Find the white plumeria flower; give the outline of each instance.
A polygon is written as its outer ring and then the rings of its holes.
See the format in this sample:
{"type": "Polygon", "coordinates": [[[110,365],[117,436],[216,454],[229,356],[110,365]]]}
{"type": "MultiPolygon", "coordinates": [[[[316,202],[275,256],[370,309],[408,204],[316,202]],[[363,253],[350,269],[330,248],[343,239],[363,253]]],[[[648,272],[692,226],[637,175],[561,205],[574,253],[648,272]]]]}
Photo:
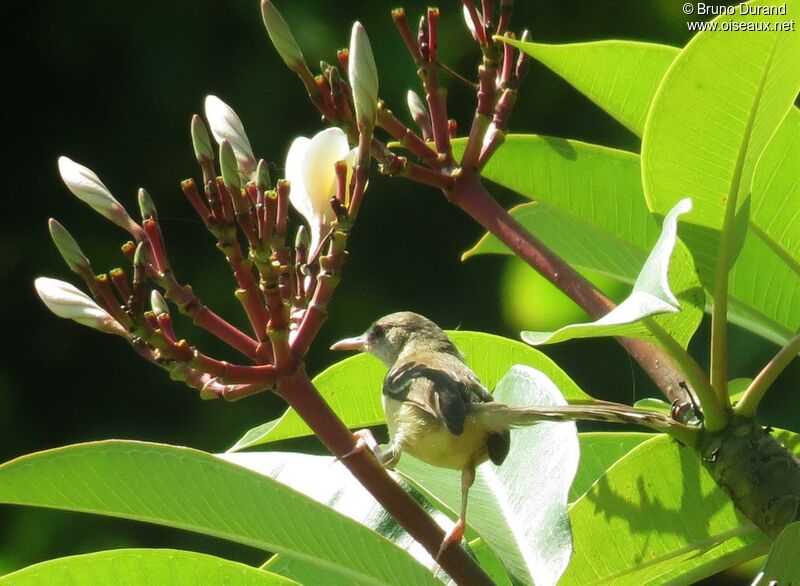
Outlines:
{"type": "Polygon", "coordinates": [[[58,158],[59,173],[66,186],[76,197],[91,207],[100,214],[131,233],[135,236],[141,232],[138,226],[130,217],[126,210],[114,197],[110,191],[95,173],[90,169],[73,161],[64,155],[58,158]]]}
{"type": "Polygon", "coordinates": [[[89,297],[70,283],[55,279],[44,277],[40,277],[35,280],[35,287],[39,296],[48,308],[59,317],[70,319],[99,331],[127,337],[127,331],[116,320],[89,297]]]}
{"type": "Polygon", "coordinates": [[[309,248],[310,254],[316,253],[325,230],[335,219],[329,200],[336,192],[335,162],[344,161],[348,164],[348,179],[355,161],[356,149],[350,149],[346,134],[336,126],[317,133],[313,138],[299,137],[293,141],[286,159],[286,179],[291,183],[290,200],[291,204],[306,220],[311,235],[309,248]]]}
{"type": "Polygon", "coordinates": [[[248,181],[253,178],[257,163],[242,123],[236,112],[216,96],[208,95],[205,101],[205,113],[214,139],[219,145],[224,140],[228,140],[233,148],[241,175],[248,181]]]}

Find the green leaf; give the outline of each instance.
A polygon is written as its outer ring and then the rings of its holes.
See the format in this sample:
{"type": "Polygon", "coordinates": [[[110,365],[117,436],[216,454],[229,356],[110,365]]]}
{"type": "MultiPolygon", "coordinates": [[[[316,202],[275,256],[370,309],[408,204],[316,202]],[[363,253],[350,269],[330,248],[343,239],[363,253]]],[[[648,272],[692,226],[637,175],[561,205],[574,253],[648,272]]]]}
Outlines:
{"type": "MultiPolygon", "coordinates": [[[[679,583],[690,583],[728,567],[766,553],[770,540],[751,523],[741,516],[725,493],[719,488],[699,461],[696,453],[663,435],[657,435],[634,448],[606,471],[589,490],[570,506],[575,552],[571,563],[561,582],[562,586],[601,582],[619,585],[662,584],[674,579],[679,583]]],[[[800,435],[782,431],[776,433],[780,440],[796,453],[800,450],[800,435]]]]}
{"type": "Polygon", "coordinates": [[[535,345],[550,343],[576,338],[607,336],[631,336],[655,339],[646,324],[641,322],[644,318],[662,313],[679,311],[679,303],[670,290],[668,277],[671,257],[677,240],[677,228],[678,216],[687,213],[692,207],[690,199],[684,199],[674,206],[664,220],[662,232],[633,287],[631,294],[623,301],[603,317],[591,323],[568,325],[554,332],[542,332],[522,331],[521,336],[525,342],[535,345]]]}
{"type": "Polygon", "coordinates": [[[113,584],[117,586],[138,586],[142,584],[162,584],[194,586],[200,584],[228,584],[262,586],[297,585],[296,581],[236,562],[201,553],[167,549],[120,549],[60,558],[39,563],[0,577],[0,584],[11,586],[39,586],[45,584],[49,586],[94,586],[104,584],[113,584]]]}
{"type": "Polygon", "coordinates": [[[630,432],[594,432],[579,434],[581,459],[569,496],[569,502],[573,502],[583,495],[609,467],[635,447],[644,441],[653,437],[652,433],[630,432]]]}
{"type": "Polygon", "coordinates": [[[614,40],[558,45],[527,43],[501,38],[506,42],[522,50],[552,70],[635,133],[641,135],[649,106],[663,75],[678,53],[678,49],[664,45],[631,41],[614,40]]]}
{"type": "Polygon", "coordinates": [[[770,548],[769,553],[759,575],[753,583],[755,586],[771,584],[800,584],[800,565],[797,558],[800,551],[800,522],[795,522],[784,528],[770,548]]]}
{"type": "Polygon", "coordinates": [[[512,582],[498,557],[483,539],[477,538],[469,543],[469,548],[477,560],[479,564],[497,586],[513,586],[512,582]]]}
{"type": "MultiPolygon", "coordinates": [[[[499,467],[487,462],[478,467],[476,481],[470,491],[467,523],[496,553],[510,574],[523,583],[541,586],[555,583],[565,568],[571,552],[570,528],[566,516],[567,495],[578,465],[579,447],[575,422],[541,422],[529,427],[512,430],[511,450],[505,462],[499,467]]],[[[546,375],[528,366],[514,366],[497,386],[495,396],[500,402],[522,405],[566,405],[558,389],[546,375]]],[[[422,491],[454,512],[460,509],[460,473],[427,465],[405,454],[396,468],[422,491]]]]}
{"type": "MultiPolygon", "coordinates": [[[[632,153],[578,142],[532,135],[508,136],[484,170],[485,177],[536,201],[516,208],[510,212],[523,226],[563,259],[578,269],[598,272],[627,283],[633,283],[659,235],[659,226],[645,206],[638,156],[632,153]],[[598,202],[613,202],[613,205],[599,205],[598,202]]],[[[670,284],[681,304],[681,312],[659,316],[654,319],[685,348],[700,323],[704,302],[691,257],[684,245],[678,242],[670,272],[670,284]]],[[[464,257],[487,253],[511,253],[495,237],[487,234],[464,257]]],[[[464,141],[454,141],[454,153],[463,150],[464,141]]]]}
{"type": "MultiPolygon", "coordinates": [[[[646,122],[642,147],[642,172],[645,195],[650,209],[656,213],[664,213],[687,194],[691,195],[696,211],[685,225],[684,240],[693,252],[701,280],[712,293],[722,272],[727,274],[744,241],[745,230],[736,230],[735,224],[746,225],[747,213],[738,214],[749,202],[751,181],[758,159],[792,105],[800,87],[800,36],[781,32],[705,31],[695,36],[670,66],[656,94],[646,122]],[[734,220],[735,215],[742,215],[742,222],[734,220]]],[[[729,20],[768,23],[776,20],[775,16],[735,15],[729,20]]]]}
{"type": "Polygon", "coordinates": [[[800,196],[800,181],[797,176],[800,166],[800,110],[792,108],[763,152],[756,168],[752,183],[751,228],[761,240],[775,252],[796,274],[800,276],[800,223],[798,219],[800,196]]]}
{"type": "MultiPolygon", "coordinates": [[[[288,452],[243,452],[220,454],[220,458],[251,470],[283,484],[377,532],[411,554],[421,564],[433,571],[439,567],[422,546],[414,540],[343,465],[332,457],[288,452]]],[[[353,578],[349,576],[332,576],[325,569],[306,561],[281,555],[269,561],[267,566],[274,572],[290,577],[304,584],[353,584],[353,578]]],[[[449,523],[448,518],[403,479],[394,473],[395,478],[405,490],[412,492],[415,499],[441,526],[449,523]]]]}
{"type": "MultiPolygon", "coordinates": [[[[367,354],[361,354],[345,359],[333,365],[314,378],[314,384],[339,417],[351,428],[361,428],[385,423],[385,415],[381,404],[380,393],[386,369],[377,359],[367,354]]],[[[591,399],[554,363],[542,353],[535,351],[519,341],[479,332],[453,331],[448,334],[466,357],[467,362],[487,388],[492,389],[513,364],[529,364],[544,372],[554,380],[569,401],[586,401],[591,399]]],[[[270,442],[311,435],[311,431],[293,409],[288,409],[281,418],[249,430],[229,451],[235,451],[270,442]]]]}
{"type": "MultiPolygon", "coordinates": [[[[800,251],[800,222],[796,221],[798,195],[797,168],[800,163],[800,110],[792,107],[759,161],[753,178],[750,230],[737,264],[730,276],[729,289],[729,317],[733,322],[781,345],[788,341],[800,322],[800,251]]],[[[565,45],[531,44],[529,53],[566,80],[616,119],[641,136],[656,87],[652,80],[663,76],[679,50],[673,47],[624,41],[602,41],[565,45]]],[[[535,164],[533,158],[518,168],[506,167],[506,173],[526,176],[530,165],[535,164]]],[[[550,180],[539,177],[535,187],[540,191],[550,180]]],[[[577,198],[581,192],[568,191],[563,195],[577,198]]],[[[766,0],[748,4],[763,6],[771,5],[766,0]]],[[[592,201],[619,201],[615,198],[596,199],[592,201]]],[[[491,178],[504,185],[503,179],[491,178]]],[[[502,147],[494,159],[501,157],[502,147]]]]}
{"type": "Polygon", "coordinates": [[[75,445],[24,456],[0,466],[0,502],[87,512],[150,522],[210,535],[306,561],[330,574],[349,578],[357,583],[435,583],[430,573],[407,553],[374,532],[276,481],[198,450],[140,442],[112,440],[101,442],[75,445]]]}

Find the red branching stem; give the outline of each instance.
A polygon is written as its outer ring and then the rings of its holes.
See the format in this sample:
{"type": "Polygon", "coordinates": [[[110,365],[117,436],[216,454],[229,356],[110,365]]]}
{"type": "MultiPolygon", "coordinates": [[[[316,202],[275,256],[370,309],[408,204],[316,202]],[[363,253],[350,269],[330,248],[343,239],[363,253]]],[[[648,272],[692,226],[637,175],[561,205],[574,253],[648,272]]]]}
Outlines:
{"type": "Polygon", "coordinates": [[[486,60],[478,69],[479,87],[477,97],[477,105],[465,151],[461,163],[461,167],[468,170],[476,169],[485,136],[490,124],[493,112],[496,92],[495,78],[496,74],[496,66],[486,60]]]}
{"type": "Polygon", "coordinates": [[[366,189],[369,171],[370,157],[370,148],[372,136],[371,128],[369,132],[360,132],[357,153],[357,159],[355,163],[350,191],[348,210],[348,214],[352,222],[356,218],[366,189]]]}
{"type": "Polygon", "coordinates": [[[508,28],[513,10],[513,0],[500,0],[500,16],[496,32],[497,35],[503,35],[508,29],[508,28]]]}
{"type": "Polygon", "coordinates": [[[192,367],[219,378],[227,384],[251,384],[274,385],[277,379],[275,366],[271,364],[261,365],[240,365],[218,360],[194,350],[194,355],[191,362],[192,367]]]}
{"type": "Polygon", "coordinates": [[[168,340],[172,342],[176,342],[176,337],[174,329],[171,318],[168,314],[158,314],[156,317],[157,324],[164,334],[168,340]]]}
{"type": "Polygon", "coordinates": [[[379,168],[381,173],[388,175],[405,177],[414,181],[441,189],[446,191],[452,188],[454,181],[453,177],[448,173],[429,168],[410,162],[404,157],[395,155],[391,159],[387,159],[379,168]]]}
{"type": "Polygon", "coordinates": [[[481,0],[482,12],[484,22],[486,27],[488,27],[494,23],[493,0],[481,0]]]}
{"type": "Polygon", "coordinates": [[[204,193],[210,210],[213,223],[217,226],[223,226],[228,224],[232,221],[227,219],[217,187],[216,179],[214,178],[204,183],[204,193]]]}
{"type": "Polygon", "coordinates": [[[143,221],[142,225],[150,244],[149,258],[158,272],[164,272],[170,270],[170,266],[165,251],[163,238],[158,221],[154,218],[148,218],[143,221]]]}
{"type": "Polygon", "coordinates": [[[337,59],[345,73],[349,73],[349,48],[343,48],[338,50],[337,51],[337,59]]]}
{"type": "MultiPolygon", "coordinates": [[[[335,414],[311,383],[301,364],[295,373],[279,380],[277,391],[308,425],[333,455],[340,458],[342,462],[370,493],[432,556],[436,556],[445,533],[410,495],[394,482],[369,451],[352,452],[354,445],[353,435],[335,414]]],[[[438,560],[443,569],[459,584],[485,585],[494,584],[462,547],[448,547],[438,560]]]]}
{"type": "Polygon", "coordinates": [[[118,322],[127,328],[131,327],[132,323],[131,319],[125,312],[111,285],[108,275],[104,274],[99,274],[94,278],[95,290],[97,295],[99,296],[97,300],[110,315],[118,322]]]}
{"type": "Polygon", "coordinates": [[[462,0],[462,4],[466,7],[474,28],[477,39],[481,47],[485,47],[488,43],[484,24],[480,17],[474,4],[473,0],[462,0]]]}
{"type": "MultiPolygon", "coordinates": [[[[504,88],[510,86],[514,81],[512,77],[515,72],[514,53],[514,47],[507,43],[503,43],[503,50],[502,69],[500,77],[500,87],[504,88]]],[[[508,39],[513,39],[516,37],[510,32],[505,35],[508,39]]]]}
{"type": "MultiPolygon", "coordinates": [[[[288,181],[284,180],[279,180],[276,185],[277,201],[277,206],[275,226],[275,234],[285,239],[288,216],[289,197],[290,185],[288,181]]],[[[282,245],[285,240],[282,240],[280,244],[282,245]]]]}
{"type": "Polygon", "coordinates": [[[200,195],[195,182],[193,179],[187,179],[181,182],[181,188],[183,193],[190,203],[197,214],[204,223],[208,225],[211,215],[210,211],[200,195]]]}
{"type": "Polygon", "coordinates": [[[391,111],[386,106],[382,100],[378,102],[377,125],[381,128],[385,130],[405,148],[421,160],[430,165],[438,167],[440,164],[437,153],[426,144],[424,140],[398,120],[391,111]]]}
{"type": "Polygon", "coordinates": [[[124,271],[118,267],[109,271],[109,275],[116,290],[124,304],[128,303],[132,295],[127,278],[124,271]]]}
{"type": "Polygon", "coordinates": [[[249,397],[253,395],[258,394],[273,388],[274,383],[269,384],[261,383],[251,383],[253,384],[227,385],[218,390],[212,388],[206,387],[205,391],[214,393],[220,398],[226,401],[232,402],[249,397]]]}
{"type": "Polygon", "coordinates": [[[418,66],[422,63],[422,55],[420,51],[419,45],[410,28],[404,8],[398,8],[391,11],[392,19],[402,39],[413,59],[415,64],[418,66]]]}
{"type": "Polygon", "coordinates": [[[181,286],[169,272],[156,277],[165,291],[165,296],[176,304],[181,312],[189,316],[195,324],[209,332],[254,361],[258,362],[268,359],[268,355],[260,346],[259,342],[250,337],[205,306],[193,292],[190,286],[181,286]]]}
{"type": "Polygon", "coordinates": [[[455,173],[455,182],[452,189],[445,194],[450,201],[468,214],[541,274],[564,292],[594,318],[598,318],[614,307],[614,303],[570,266],[548,249],[522,226],[486,192],[475,174],[465,172],[455,173]]]}

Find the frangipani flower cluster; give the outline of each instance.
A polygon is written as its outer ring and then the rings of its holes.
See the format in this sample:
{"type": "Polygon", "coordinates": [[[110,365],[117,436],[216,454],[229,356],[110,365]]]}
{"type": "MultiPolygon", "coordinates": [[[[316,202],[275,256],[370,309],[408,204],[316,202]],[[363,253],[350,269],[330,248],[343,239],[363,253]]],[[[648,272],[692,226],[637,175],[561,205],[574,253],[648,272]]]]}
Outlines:
{"type": "Polygon", "coordinates": [[[336,194],[336,181],[335,164],[339,161],[344,161],[348,167],[348,179],[352,171],[356,155],[356,149],[351,149],[345,134],[341,129],[335,127],[321,131],[311,138],[301,137],[296,138],[291,145],[286,159],[285,174],[291,185],[290,201],[293,206],[303,217],[308,225],[310,233],[309,250],[312,256],[319,248],[325,231],[335,219],[330,199],[336,194]]]}

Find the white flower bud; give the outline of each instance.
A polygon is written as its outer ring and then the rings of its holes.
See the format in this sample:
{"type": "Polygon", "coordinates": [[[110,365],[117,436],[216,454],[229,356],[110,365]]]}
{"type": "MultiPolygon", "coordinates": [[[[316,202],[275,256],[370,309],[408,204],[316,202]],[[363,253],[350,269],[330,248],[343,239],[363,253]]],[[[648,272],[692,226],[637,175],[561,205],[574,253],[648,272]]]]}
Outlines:
{"type": "Polygon", "coordinates": [[[281,58],[291,70],[298,72],[303,69],[307,69],[303,55],[288,25],[274,5],[268,0],[263,0],[261,4],[262,18],[269,37],[275,47],[281,58]]]}
{"type": "Polygon", "coordinates": [[[53,241],[62,257],[72,271],[78,273],[91,270],[89,261],[77,243],[68,231],[57,221],[51,218],[48,223],[50,233],[53,241]]]}
{"type": "Polygon", "coordinates": [[[215,96],[209,94],[205,101],[205,113],[214,139],[219,145],[224,140],[228,140],[233,148],[236,158],[240,174],[248,181],[253,178],[257,163],[248,138],[240,119],[233,109],[215,96]]]}
{"type": "Polygon", "coordinates": [[[140,229],[130,217],[125,209],[114,197],[105,185],[92,170],[77,163],[62,155],[58,160],[59,172],[63,181],[70,191],[79,199],[90,206],[97,212],[119,226],[135,235],[140,233],[140,229]]]}
{"type": "Polygon", "coordinates": [[[310,254],[314,253],[319,245],[324,231],[335,219],[329,200],[336,193],[336,182],[335,163],[344,160],[348,165],[348,173],[352,173],[352,167],[355,161],[355,149],[350,149],[346,135],[341,129],[334,127],[320,132],[310,139],[301,136],[293,141],[286,159],[286,179],[291,182],[290,203],[306,220],[311,235],[309,247],[310,254]]]}
{"type": "Polygon", "coordinates": [[[154,289],[151,293],[151,307],[153,312],[157,315],[165,314],[169,315],[169,308],[167,302],[159,291],[154,289]]]}
{"type": "Polygon", "coordinates": [[[364,27],[357,21],[353,26],[350,40],[348,74],[353,96],[354,107],[357,121],[359,127],[365,126],[370,129],[374,127],[378,100],[378,81],[377,70],[374,57],[368,37],[364,27]]]}
{"type": "Polygon", "coordinates": [[[89,297],[71,284],[60,280],[44,277],[40,277],[35,280],[35,287],[39,296],[48,308],[55,314],[60,317],[73,320],[79,323],[106,333],[110,333],[127,337],[127,331],[116,320],[89,297]]]}

